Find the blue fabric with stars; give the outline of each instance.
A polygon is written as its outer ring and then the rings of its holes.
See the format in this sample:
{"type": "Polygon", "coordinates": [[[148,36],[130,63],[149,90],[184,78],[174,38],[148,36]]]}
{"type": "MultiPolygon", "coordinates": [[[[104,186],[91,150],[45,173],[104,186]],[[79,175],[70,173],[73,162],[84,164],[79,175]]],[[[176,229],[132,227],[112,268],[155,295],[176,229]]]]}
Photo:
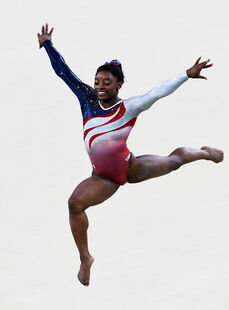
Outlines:
{"type": "Polygon", "coordinates": [[[56,74],[67,84],[77,97],[80,103],[82,113],[83,117],[83,120],[94,117],[98,116],[102,116],[111,113],[116,106],[107,110],[103,110],[99,104],[98,97],[92,87],[82,82],[71,70],[65,62],[64,58],[61,55],[53,46],[52,42],[50,40],[46,40],[43,45],[50,59],[53,68],[56,74]]]}

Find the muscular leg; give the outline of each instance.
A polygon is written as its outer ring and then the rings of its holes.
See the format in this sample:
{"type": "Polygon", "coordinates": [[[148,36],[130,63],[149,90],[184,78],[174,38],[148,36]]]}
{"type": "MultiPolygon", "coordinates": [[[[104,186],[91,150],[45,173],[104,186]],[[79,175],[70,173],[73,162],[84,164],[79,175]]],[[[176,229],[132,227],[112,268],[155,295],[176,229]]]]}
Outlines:
{"type": "Polygon", "coordinates": [[[88,226],[88,219],[86,215],[85,211],[88,207],[93,206],[99,204],[103,202],[110,197],[116,192],[119,187],[118,183],[105,179],[101,178],[96,175],[92,175],[91,177],[85,180],[77,186],[69,200],[69,206],[70,224],[73,236],[76,244],[79,251],[81,263],[80,270],[78,274],[78,278],[81,283],[86,286],[89,286],[90,270],[91,266],[94,260],[90,254],[88,248],[87,232],[88,226]]]}
{"type": "Polygon", "coordinates": [[[169,156],[144,155],[136,157],[132,156],[129,167],[128,174],[127,178],[129,183],[136,183],[167,174],[172,171],[176,170],[181,166],[188,163],[198,160],[202,159],[209,160],[213,161],[217,163],[223,160],[223,152],[219,150],[208,147],[203,147],[200,149],[192,149],[184,147],[181,147],[172,152],[169,156]]]}

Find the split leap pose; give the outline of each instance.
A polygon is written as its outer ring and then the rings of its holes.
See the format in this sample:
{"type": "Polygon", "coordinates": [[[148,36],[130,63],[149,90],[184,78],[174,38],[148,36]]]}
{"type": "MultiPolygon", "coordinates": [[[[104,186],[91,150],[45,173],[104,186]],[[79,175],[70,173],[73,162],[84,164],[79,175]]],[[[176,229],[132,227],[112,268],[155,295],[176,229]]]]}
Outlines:
{"type": "Polygon", "coordinates": [[[217,163],[223,161],[223,151],[205,146],[200,149],[192,149],[184,147],[177,148],[168,156],[144,155],[135,157],[127,148],[126,141],[132,128],[139,114],[148,109],[159,99],[169,95],[190,78],[207,79],[201,75],[201,70],[211,67],[208,60],[200,63],[200,57],[191,68],[176,76],[161,83],[142,96],[136,96],[123,100],[118,97],[119,90],[122,86],[124,79],[121,64],[116,60],[106,63],[98,68],[95,76],[94,89],[81,81],[68,67],[63,58],[53,46],[51,41],[53,28],[49,31],[46,23],[38,37],[40,48],[44,47],[50,59],[53,68],[58,76],[67,84],[77,97],[80,103],[83,119],[85,144],[92,164],[92,175],[77,186],[69,200],[69,206],[70,224],[73,236],[80,255],[81,264],[78,276],[79,281],[85,286],[89,286],[90,269],[94,259],[89,253],[87,236],[88,220],[85,211],[88,207],[100,204],[113,195],[119,187],[127,182],[136,183],[167,174],[188,163],[203,159],[217,163]]]}

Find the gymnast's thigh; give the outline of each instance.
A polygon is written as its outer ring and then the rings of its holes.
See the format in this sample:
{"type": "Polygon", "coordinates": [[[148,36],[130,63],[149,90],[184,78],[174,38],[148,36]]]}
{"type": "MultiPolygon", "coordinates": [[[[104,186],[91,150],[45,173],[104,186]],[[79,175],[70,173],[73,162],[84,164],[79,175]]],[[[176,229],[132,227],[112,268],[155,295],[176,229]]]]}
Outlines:
{"type": "Polygon", "coordinates": [[[164,175],[170,173],[173,169],[171,157],[167,156],[151,155],[142,155],[137,157],[133,156],[132,155],[130,160],[127,177],[127,181],[130,183],[136,183],[141,182],[146,180],[164,175]]]}
{"type": "Polygon", "coordinates": [[[103,202],[113,195],[118,189],[120,185],[115,182],[97,175],[93,173],[91,177],[88,178],[83,181],[76,187],[71,196],[69,200],[72,201],[77,201],[86,208],[87,207],[99,204],[103,202]]]}

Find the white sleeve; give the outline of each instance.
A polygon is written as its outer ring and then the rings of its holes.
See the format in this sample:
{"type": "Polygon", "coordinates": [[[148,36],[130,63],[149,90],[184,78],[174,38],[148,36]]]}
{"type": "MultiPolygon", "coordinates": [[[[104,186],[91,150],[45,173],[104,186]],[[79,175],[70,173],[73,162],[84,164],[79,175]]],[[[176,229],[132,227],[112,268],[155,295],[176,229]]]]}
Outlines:
{"type": "Polygon", "coordinates": [[[132,97],[126,100],[125,103],[126,110],[134,117],[138,116],[141,112],[146,110],[150,108],[154,102],[172,93],[188,79],[187,72],[182,72],[184,73],[180,74],[161,83],[156,86],[151,90],[145,94],[141,96],[138,96],[132,97]]]}

